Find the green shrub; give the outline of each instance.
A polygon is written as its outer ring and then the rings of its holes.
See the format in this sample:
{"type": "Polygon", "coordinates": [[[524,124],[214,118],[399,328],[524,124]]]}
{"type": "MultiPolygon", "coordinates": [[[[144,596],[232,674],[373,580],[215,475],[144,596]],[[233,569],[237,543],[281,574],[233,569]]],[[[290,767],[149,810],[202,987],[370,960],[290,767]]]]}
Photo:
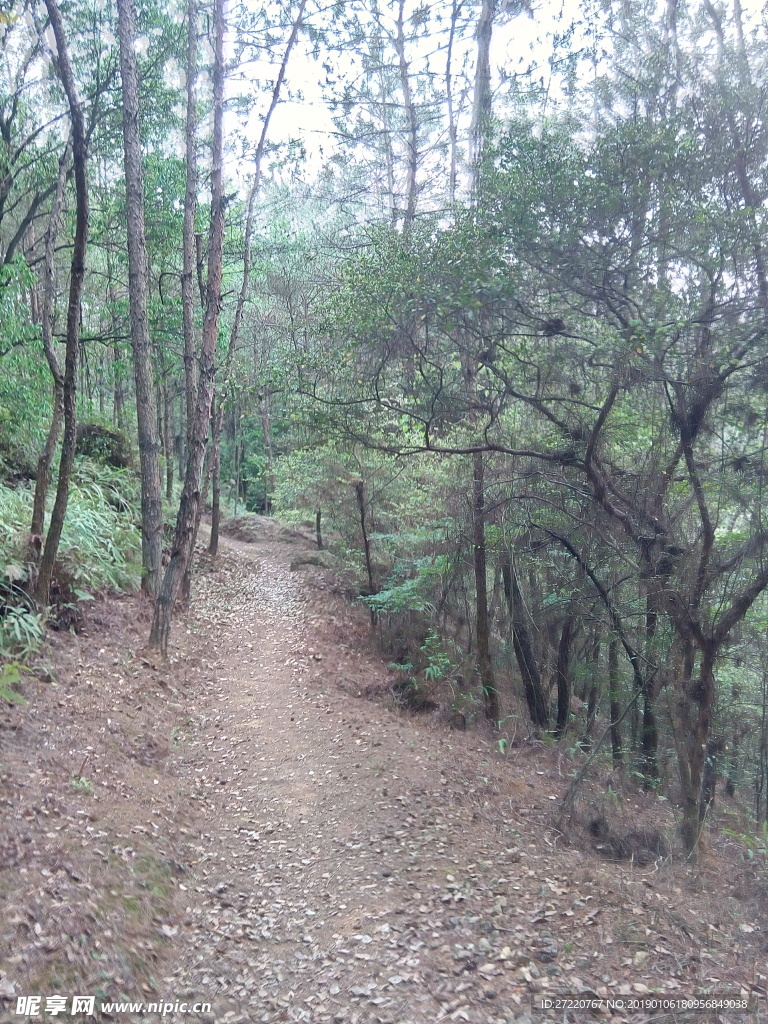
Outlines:
{"type": "MultiPolygon", "coordinates": [[[[84,459],[77,459],[54,578],[53,594],[59,607],[56,618],[67,624],[58,612],[98,590],[127,591],[137,588],[140,581],[139,485],[129,470],[119,470],[84,459]]],[[[43,636],[42,621],[26,591],[35,572],[27,539],[34,493],[30,488],[0,486],[0,659],[29,656],[36,650],[43,636]]]]}
{"type": "Polygon", "coordinates": [[[77,429],[77,454],[99,463],[119,469],[129,468],[133,463],[133,452],[129,441],[124,433],[99,423],[80,423],[77,429]]]}
{"type": "Polygon", "coordinates": [[[10,703],[23,704],[27,703],[24,697],[16,691],[15,686],[19,685],[21,681],[21,671],[25,667],[14,661],[4,664],[0,666],[0,700],[10,703]]]}

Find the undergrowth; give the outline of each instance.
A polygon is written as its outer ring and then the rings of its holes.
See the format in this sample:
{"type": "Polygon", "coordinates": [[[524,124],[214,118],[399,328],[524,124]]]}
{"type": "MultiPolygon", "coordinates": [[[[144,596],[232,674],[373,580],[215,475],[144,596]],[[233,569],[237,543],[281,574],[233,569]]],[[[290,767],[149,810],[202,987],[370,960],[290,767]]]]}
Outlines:
{"type": "MultiPolygon", "coordinates": [[[[96,591],[126,592],[138,587],[140,580],[139,485],[132,472],[100,465],[88,459],[77,459],[73,476],[66,518],[54,577],[58,580],[57,600],[68,606],[90,599],[96,591]]],[[[28,541],[34,491],[27,485],[12,487],[0,484],[0,663],[27,658],[37,650],[43,637],[44,619],[30,596],[36,565],[28,541]]]]}

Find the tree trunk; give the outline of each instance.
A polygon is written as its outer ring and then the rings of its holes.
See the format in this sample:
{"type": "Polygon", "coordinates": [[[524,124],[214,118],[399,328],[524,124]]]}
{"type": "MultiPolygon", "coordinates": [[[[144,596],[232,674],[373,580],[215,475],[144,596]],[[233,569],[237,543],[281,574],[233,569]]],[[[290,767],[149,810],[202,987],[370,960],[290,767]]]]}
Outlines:
{"type": "Polygon", "coordinates": [[[43,449],[37,463],[32,517],[30,527],[30,534],[42,538],[45,526],[45,510],[53,460],[61,431],[64,404],[63,395],[63,378],[54,380],[53,406],[51,420],[43,449]]]}
{"type": "Polygon", "coordinates": [[[570,707],[571,687],[569,669],[571,641],[573,637],[575,620],[573,616],[568,615],[563,623],[558,648],[556,672],[557,688],[557,712],[556,735],[559,739],[566,733],[570,715],[570,707]]]}
{"type": "Polygon", "coordinates": [[[220,515],[220,458],[221,424],[223,409],[220,405],[216,412],[212,439],[211,462],[212,494],[211,519],[211,527],[209,545],[209,552],[212,557],[216,557],[218,550],[220,515]]]}
{"type": "Polygon", "coordinates": [[[265,454],[264,481],[264,514],[269,515],[271,511],[271,502],[274,491],[274,476],[273,469],[274,459],[271,430],[270,393],[267,389],[264,399],[260,404],[260,416],[264,438],[265,454]]]}
{"type": "Polygon", "coordinates": [[[418,143],[418,121],[411,87],[409,66],[406,58],[404,28],[404,0],[399,0],[398,13],[396,24],[397,31],[394,41],[399,63],[400,78],[408,130],[407,135],[407,158],[406,207],[403,226],[406,231],[411,227],[415,219],[417,191],[417,175],[419,162],[418,143]]]}
{"type": "Polygon", "coordinates": [[[703,642],[699,649],[700,664],[698,677],[694,679],[692,671],[694,661],[688,644],[684,653],[683,670],[676,687],[678,696],[674,723],[682,792],[683,815],[681,827],[681,835],[685,852],[692,861],[696,861],[699,838],[703,824],[702,786],[710,732],[715,689],[714,664],[716,645],[708,638],[701,638],[703,642]]]}
{"type": "Polygon", "coordinates": [[[50,595],[50,586],[67,508],[70,482],[76,447],[76,403],[80,318],[80,304],[84,281],[88,226],[87,147],[83,114],[78,98],[60,12],[55,0],[45,0],[57,50],[54,60],[68,101],[72,126],[73,159],[76,194],[76,218],[74,242],[72,251],[66,332],[66,349],[62,399],[64,426],[56,496],[38,574],[36,597],[40,605],[47,606],[50,595]]]}
{"type": "MultiPolygon", "coordinates": [[[[365,486],[362,480],[355,481],[354,487],[358,508],[368,584],[368,594],[373,595],[376,591],[372,564],[370,538],[368,531],[365,495],[365,486]]],[[[372,624],[375,624],[375,613],[371,609],[372,624]]]]}
{"type": "Polygon", "coordinates": [[[599,682],[600,640],[599,634],[596,629],[592,639],[588,662],[590,669],[586,688],[587,708],[583,744],[585,749],[589,749],[592,744],[592,735],[596,719],[600,692],[599,682]]]}
{"type": "Polygon", "coordinates": [[[450,204],[454,203],[456,194],[457,178],[457,129],[453,98],[453,76],[452,69],[453,49],[458,17],[459,5],[459,0],[453,0],[447,50],[445,80],[445,87],[447,107],[449,155],[449,166],[448,199],[450,204]]]}
{"type": "Polygon", "coordinates": [[[499,699],[492,664],[490,648],[490,621],[488,611],[487,578],[487,560],[485,528],[484,473],[484,462],[482,453],[478,452],[473,455],[473,530],[474,568],[476,599],[476,636],[478,668],[483,694],[485,717],[497,726],[500,716],[499,699]]]}
{"type": "Polygon", "coordinates": [[[133,355],[141,486],[142,553],[142,590],[155,595],[159,585],[161,569],[163,522],[159,451],[160,447],[148,315],[148,299],[147,295],[148,263],[146,250],[143,178],[139,129],[138,77],[135,47],[135,12],[133,0],[117,0],[121,74],[122,80],[124,160],[126,188],[126,211],[129,282],[130,330],[133,355]]]}
{"type": "Polygon", "coordinates": [[[484,138],[483,137],[492,108],[490,52],[494,21],[496,13],[496,0],[482,0],[476,35],[477,41],[477,55],[473,107],[470,128],[470,145],[469,150],[470,162],[473,167],[473,192],[476,198],[479,183],[480,163],[482,156],[484,138]]]}
{"type": "Polygon", "coordinates": [[[609,643],[608,656],[608,678],[610,711],[612,755],[614,769],[620,769],[623,764],[623,750],[619,719],[621,714],[619,703],[619,681],[618,638],[613,635],[609,643]]]}
{"type": "Polygon", "coordinates": [[[197,0],[188,0],[187,53],[186,80],[187,95],[185,137],[185,161],[186,173],[185,196],[182,236],[182,269],[181,284],[184,357],[186,428],[185,435],[188,443],[195,419],[197,383],[197,366],[195,324],[195,280],[197,272],[195,225],[197,202],[197,148],[196,141],[197,119],[197,105],[196,88],[198,69],[198,13],[197,0]]]}
{"type": "Polygon", "coordinates": [[[315,516],[315,522],[316,542],[318,550],[323,550],[323,541],[321,529],[322,511],[320,507],[318,507],[315,516]]]}
{"type": "Polygon", "coordinates": [[[237,516],[238,500],[241,496],[242,478],[242,467],[243,443],[236,443],[235,448],[235,476],[234,505],[233,514],[237,516]]]}
{"type": "Polygon", "coordinates": [[[647,683],[643,692],[643,714],[641,734],[641,747],[643,770],[646,788],[653,786],[659,780],[658,761],[658,730],[655,711],[655,689],[647,683]]]}
{"type": "Polygon", "coordinates": [[[118,430],[124,430],[126,426],[125,419],[125,399],[117,346],[110,346],[111,369],[113,380],[113,421],[118,430]]]}
{"type": "Polygon", "coordinates": [[[53,334],[55,307],[55,251],[63,204],[67,170],[71,149],[69,141],[59,161],[57,182],[44,241],[43,293],[41,315],[41,329],[44,351],[53,380],[54,389],[52,417],[44,447],[37,464],[37,471],[30,534],[43,538],[45,511],[51,468],[62,425],[64,379],[54,347],[53,334]]]}
{"type": "Polygon", "coordinates": [[[193,424],[189,436],[187,464],[170,559],[156,603],[149,644],[167,657],[168,645],[173,608],[192,556],[196,525],[199,520],[203,468],[212,408],[215,355],[221,299],[223,239],[223,166],[224,55],[223,50],[225,29],[224,0],[215,0],[214,9],[213,124],[211,176],[211,217],[208,250],[208,275],[197,393],[193,424]]]}
{"type": "Polygon", "coordinates": [[[544,694],[540,674],[525,621],[525,611],[516,574],[512,570],[509,554],[505,553],[503,557],[502,566],[503,583],[512,627],[514,651],[523,682],[525,696],[532,722],[535,726],[546,729],[549,727],[549,713],[548,704],[544,694]]]}
{"type": "Polygon", "coordinates": [[[166,379],[164,390],[164,436],[166,483],[166,501],[171,501],[173,497],[174,469],[174,400],[169,381],[166,379]]]}

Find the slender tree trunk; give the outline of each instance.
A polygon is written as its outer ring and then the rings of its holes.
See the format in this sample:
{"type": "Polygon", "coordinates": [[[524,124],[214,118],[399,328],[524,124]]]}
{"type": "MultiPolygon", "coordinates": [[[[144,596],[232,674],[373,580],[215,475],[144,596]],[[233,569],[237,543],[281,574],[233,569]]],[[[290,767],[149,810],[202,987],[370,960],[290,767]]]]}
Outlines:
{"type": "Polygon", "coordinates": [[[186,471],[170,559],[156,603],[149,644],[166,657],[173,609],[192,556],[196,525],[199,520],[203,468],[212,408],[215,355],[221,299],[224,213],[223,206],[223,173],[224,43],[225,27],[224,0],[214,0],[213,124],[211,178],[211,217],[208,250],[208,273],[196,404],[193,422],[189,437],[186,471]]]}
{"type": "Polygon", "coordinates": [[[104,354],[101,350],[98,355],[98,393],[99,415],[103,419],[105,415],[104,362],[104,354]]]}
{"type": "Polygon", "coordinates": [[[260,415],[264,439],[265,453],[264,486],[264,514],[269,515],[271,511],[271,501],[275,486],[273,469],[274,461],[271,427],[270,393],[267,389],[264,399],[260,404],[260,415]]]}
{"type": "Polygon", "coordinates": [[[513,646],[523,682],[525,696],[532,722],[535,726],[545,729],[549,728],[549,710],[536,660],[525,621],[525,611],[517,577],[512,568],[509,554],[505,553],[502,564],[503,583],[512,625],[513,646]]]}
{"type": "Polygon", "coordinates": [[[195,411],[197,387],[197,366],[195,320],[195,280],[197,272],[195,221],[197,205],[197,103],[196,88],[198,69],[198,11],[197,0],[188,0],[187,51],[186,81],[187,93],[185,139],[185,156],[186,178],[184,211],[182,233],[182,273],[181,282],[184,355],[186,428],[186,438],[189,439],[195,419],[195,411]]]}
{"type": "Polygon", "coordinates": [[[56,44],[55,62],[68,101],[72,126],[72,138],[76,199],[76,226],[71,260],[70,285],[67,312],[65,365],[62,396],[64,427],[56,496],[40,564],[36,589],[36,599],[41,606],[48,606],[51,582],[67,508],[71,475],[76,449],[76,403],[80,318],[80,304],[84,281],[88,226],[87,148],[83,113],[77,94],[60,12],[55,0],[45,0],[56,44]]]}
{"type": "Polygon", "coordinates": [[[764,672],[762,678],[762,695],[760,729],[760,737],[758,745],[758,775],[756,782],[755,817],[758,822],[768,821],[768,673],[764,672]]]}
{"type": "Polygon", "coordinates": [[[118,430],[124,430],[126,426],[125,419],[125,399],[117,346],[110,346],[111,371],[113,382],[113,420],[114,424],[118,430]]]}
{"type": "Polygon", "coordinates": [[[166,480],[166,501],[171,501],[173,497],[174,469],[174,400],[169,381],[166,379],[164,387],[164,437],[166,480]]]}
{"type": "MultiPolygon", "coordinates": [[[[703,777],[711,726],[711,720],[715,689],[714,664],[717,647],[709,638],[702,638],[699,654],[700,662],[698,679],[691,679],[691,674],[686,671],[687,679],[679,680],[676,728],[682,790],[683,816],[681,834],[685,851],[691,860],[696,861],[700,834],[703,824],[703,811],[701,798],[703,777]]],[[[686,658],[686,670],[692,661],[686,658]]]]}
{"type": "Polygon", "coordinates": [[[183,482],[187,451],[186,440],[187,435],[185,402],[180,402],[179,423],[179,431],[176,437],[175,451],[178,461],[177,471],[179,480],[183,482]]]}
{"type": "Polygon", "coordinates": [[[406,231],[411,227],[415,219],[417,192],[417,177],[419,162],[418,139],[418,119],[411,87],[409,66],[406,58],[404,28],[404,0],[399,0],[396,26],[395,47],[398,57],[401,85],[408,129],[407,134],[407,160],[406,207],[403,225],[406,231]]]}
{"type": "Polygon", "coordinates": [[[614,769],[620,769],[623,764],[623,751],[620,722],[619,681],[618,637],[612,635],[608,650],[608,677],[610,716],[610,727],[613,763],[614,769]]]}
{"type": "Polygon", "coordinates": [[[43,449],[37,463],[32,518],[30,526],[30,534],[42,538],[45,526],[45,509],[51,473],[51,468],[63,421],[63,376],[60,380],[54,379],[53,398],[53,405],[51,419],[43,449]]]}
{"type": "Polygon", "coordinates": [[[484,134],[492,108],[490,50],[494,23],[496,12],[496,0],[483,0],[476,31],[477,51],[473,108],[470,127],[470,161],[474,168],[473,181],[473,189],[476,196],[479,183],[479,168],[484,142],[484,134]]]}
{"type": "Polygon", "coordinates": [[[43,293],[41,315],[41,329],[44,351],[53,380],[54,389],[52,417],[43,450],[38,461],[30,532],[34,536],[43,537],[46,503],[52,463],[62,426],[64,379],[54,347],[53,334],[55,307],[55,252],[63,205],[67,171],[71,150],[69,141],[59,161],[57,182],[44,243],[43,293]]]}
{"type": "Polygon", "coordinates": [[[129,282],[130,329],[133,354],[141,484],[142,553],[142,589],[151,594],[157,593],[161,571],[163,520],[159,451],[160,447],[151,345],[149,332],[147,287],[148,269],[145,235],[144,197],[139,128],[138,76],[135,47],[135,12],[133,0],[117,0],[123,108],[122,116],[126,189],[126,211],[129,282]]]}
{"type": "Polygon", "coordinates": [[[600,639],[599,634],[596,630],[592,639],[588,663],[590,667],[588,685],[586,691],[587,703],[585,727],[583,742],[585,749],[589,749],[592,744],[592,738],[597,712],[600,689],[599,685],[600,677],[599,669],[600,653],[600,639]]]}
{"type": "Polygon", "coordinates": [[[221,430],[220,425],[214,431],[211,454],[212,475],[212,496],[211,519],[211,529],[209,545],[209,552],[214,558],[218,551],[220,512],[220,444],[221,430]]]}
{"type": "MultiPolygon", "coordinates": [[[[376,589],[372,565],[370,538],[367,523],[367,514],[365,494],[365,486],[362,480],[355,481],[354,487],[358,508],[368,584],[368,592],[370,596],[376,593],[376,589]]],[[[372,610],[371,615],[373,624],[375,622],[375,614],[372,610]]]]}
{"type": "Polygon", "coordinates": [[[455,200],[457,181],[457,129],[453,98],[453,76],[452,69],[453,49],[458,17],[459,5],[458,0],[453,0],[447,50],[445,80],[446,92],[449,144],[449,172],[448,193],[449,203],[453,204],[455,200]]]}
{"type": "Polygon", "coordinates": [[[562,627],[558,650],[556,670],[557,688],[557,713],[556,736],[560,738],[565,735],[570,717],[570,705],[571,689],[569,668],[571,643],[573,639],[575,619],[570,615],[565,618],[562,627]]]}
{"type": "MultiPolygon", "coordinates": [[[[494,676],[490,652],[490,623],[488,613],[486,562],[484,469],[483,452],[476,452],[473,456],[473,526],[475,585],[476,593],[476,632],[478,665],[483,691],[486,718],[497,724],[500,716],[499,698],[494,676]]],[[[495,4],[495,0],[483,0],[480,24],[486,15],[486,7],[490,10],[489,28],[484,36],[478,28],[478,71],[476,75],[473,114],[473,124],[476,117],[483,122],[491,107],[490,74],[489,69],[487,88],[479,68],[489,62],[489,51],[495,4]]],[[[481,160],[481,142],[480,131],[475,131],[472,136],[478,142],[471,153],[473,202],[477,201],[481,160]]],[[[475,356],[472,352],[465,360],[464,375],[470,395],[475,399],[478,364],[475,356]]]]}
{"type": "Polygon", "coordinates": [[[238,509],[238,500],[240,496],[241,478],[242,452],[242,445],[235,439],[234,449],[235,471],[235,483],[234,492],[233,513],[236,517],[238,509]]]}
{"type": "Polygon", "coordinates": [[[647,788],[655,784],[659,779],[658,762],[658,730],[655,709],[655,688],[647,683],[643,693],[643,713],[641,733],[641,748],[644,774],[647,788]]]}
{"type": "Polygon", "coordinates": [[[315,524],[316,542],[318,550],[323,550],[323,541],[321,528],[322,516],[322,511],[320,507],[318,507],[315,516],[315,524]]]}
{"type": "Polygon", "coordinates": [[[499,722],[500,712],[499,698],[492,665],[490,646],[490,621],[488,611],[487,576],[487,560],[485,530],[484,469],[483,454],[478,452],[473,455],[473,519],[474,565],[476,600],[476,636],[478,667],[483,693],[485,717],[495,724],[499,722]]]}

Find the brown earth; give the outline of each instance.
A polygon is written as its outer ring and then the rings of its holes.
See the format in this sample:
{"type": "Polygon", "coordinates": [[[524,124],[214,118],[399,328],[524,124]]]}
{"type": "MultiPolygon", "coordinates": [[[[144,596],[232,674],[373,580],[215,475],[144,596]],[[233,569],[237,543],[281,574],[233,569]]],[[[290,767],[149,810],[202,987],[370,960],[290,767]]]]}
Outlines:
{"type": "MultiPolygon", "coordinates": [[[[670,1000],[707,989],[764,993],[768,971],[768,922],[759,909],[760,880],[732,841],[714,836],[704,865],[694,872],[671,856],[645,864],[602,862],[585,840],[570,845],[550,825],[576,765],[562,751],[527,742],[500,756],[490,732],[450,732],[438,716],[408,717],[388,697],[392,676],[372,646],[367,616],[344,603],[327,569],[306,565],[290,572],[304,541],[274,534],[257,545],[225,538],[217,561],[201,558],[192,612],[178,620],[169,664],[145,656],[149,609],[141,597],[98,600],[80,636],[53,634],[35,677],[24,684],[28,706],[3,710],[0,723],[0,1022],[34,1019],[15,1014],[17,996],[70,996],[96,995],[96,1020],[413,1024],[611,1019],[607,1009],[541,1009],[541,999],[563,991],[589,999],[624,998],[628,1006],[614,1020],[662,1019],[657,1011],[631,1011],[629,1000],[652,992],[670,1000]],[[101,1004],[118,1000],[211,1003],[210,1012],[107,1011],[101,1004]]],[[[654,799],[611,781],[616,829],[673,821],[654,799]]],[[[754,1019],[767,1008],[764,997],[750,1018],[697,1013],[694,1019],[754,1019]]]]}

